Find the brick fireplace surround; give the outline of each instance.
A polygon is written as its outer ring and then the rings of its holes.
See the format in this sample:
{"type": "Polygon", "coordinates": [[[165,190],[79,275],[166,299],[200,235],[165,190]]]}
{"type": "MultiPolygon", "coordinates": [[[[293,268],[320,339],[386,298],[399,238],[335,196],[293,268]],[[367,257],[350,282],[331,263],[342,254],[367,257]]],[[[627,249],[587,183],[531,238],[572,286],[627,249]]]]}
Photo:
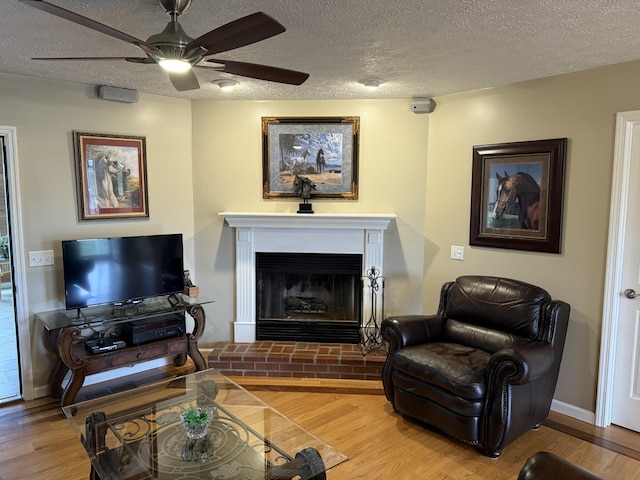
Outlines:
{"type": "Polygon", "coordinates": [[[383,366],[386,359],[386,353],[381,350],[368,352],[363,357],[360,345],[350,344],[287,342],[262,341],[251,343],[215,342],[208,358],[208,367],[217,369],[227,376],[283,377],[288,378],[321,378],[363,380],[380,380],[383,366]]]}

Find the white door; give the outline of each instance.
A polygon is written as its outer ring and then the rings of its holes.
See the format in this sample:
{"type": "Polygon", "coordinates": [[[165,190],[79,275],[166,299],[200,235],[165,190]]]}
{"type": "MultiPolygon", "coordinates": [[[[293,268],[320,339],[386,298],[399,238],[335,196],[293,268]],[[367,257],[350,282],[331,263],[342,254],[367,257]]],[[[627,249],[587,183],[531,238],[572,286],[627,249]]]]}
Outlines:
{"type": "MultiPolygon", "coordinates": [[[[604,406],[604,418],[609,417],[611,423],[640,432],[640,187],[640,112],[626,112],[618,114],[612,193],[606,292],[603,322],[603,342],[599,388],[598,411],[604,406]],[[601,381],[609,375],[609,382],[601,381]],[[610,399],[601,404],[601,399],[610,399]]],[[[596,423],[605,427],[609,422],[596,418],[596,423]]]]}

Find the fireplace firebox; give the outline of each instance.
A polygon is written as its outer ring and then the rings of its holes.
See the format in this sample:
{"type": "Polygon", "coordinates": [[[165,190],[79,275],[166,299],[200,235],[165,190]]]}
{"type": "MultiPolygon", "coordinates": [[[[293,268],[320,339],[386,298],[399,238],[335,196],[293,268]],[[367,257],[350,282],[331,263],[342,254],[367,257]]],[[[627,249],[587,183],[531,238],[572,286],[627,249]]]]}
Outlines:
{"type": "Polygon", "coordinates": [[[359,331],[362,315],[362,254],[290,253],[256,252],[256,340],[298,341],[330,343],[360,343],[359,331]]]}

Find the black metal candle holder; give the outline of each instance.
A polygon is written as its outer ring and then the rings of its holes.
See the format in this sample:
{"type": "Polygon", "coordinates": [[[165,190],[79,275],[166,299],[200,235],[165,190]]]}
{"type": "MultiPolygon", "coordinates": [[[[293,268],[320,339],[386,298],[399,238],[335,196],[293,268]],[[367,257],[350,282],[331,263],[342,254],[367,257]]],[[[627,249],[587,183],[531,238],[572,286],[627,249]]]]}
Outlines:
{"type": "Polygon", "coordinates": [[[366,355],[367,351],[377,350],[385,348],[385,343],[382,337],[381,331],[377,321],[376,315],[377,309],[378,291],[381,291],[381,314],[384,319],[384,297],[385,277],[380,274],[380,270],[372,266],[361,279],[368,280],[370,289],[371,314],[369,318],[366,322],[362,322],[360,335],[361,339],[362,354],[366,355]]]}

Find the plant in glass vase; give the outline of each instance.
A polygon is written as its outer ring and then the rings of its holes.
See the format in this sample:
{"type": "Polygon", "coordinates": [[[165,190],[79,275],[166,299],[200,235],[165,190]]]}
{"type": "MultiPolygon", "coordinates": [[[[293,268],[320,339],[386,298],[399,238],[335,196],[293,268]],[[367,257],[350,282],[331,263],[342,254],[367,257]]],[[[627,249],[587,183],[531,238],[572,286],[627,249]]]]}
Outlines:
{"type": "Polygon", "coordinates": [[[214,416],[213,408],[210,406],[199,407],[191,407],[186,409],[181,412],[180,417],[183,428],[184,428],[188,438],[195,439],[203,438],[207,435],[209,426],[214,416]]]}

